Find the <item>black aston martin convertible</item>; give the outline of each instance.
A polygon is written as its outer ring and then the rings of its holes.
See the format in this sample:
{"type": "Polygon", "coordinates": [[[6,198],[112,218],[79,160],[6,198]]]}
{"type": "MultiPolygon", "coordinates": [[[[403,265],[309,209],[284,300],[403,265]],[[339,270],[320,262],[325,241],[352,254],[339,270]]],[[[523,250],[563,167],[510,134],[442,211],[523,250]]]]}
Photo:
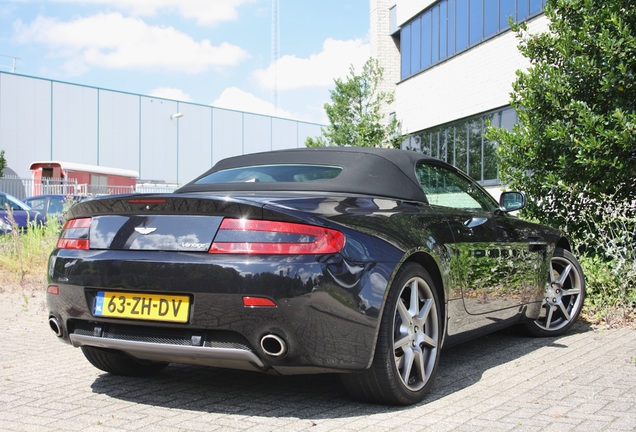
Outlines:
{"type": "Polygon", "coordinates": [[[106,196],[81,202],[70,209],[68,219],[49,262],[47,295],[50,327],[61,340],[81,348],[88,361],[105,372],[129,376],[154,374],[172,362],[288,374],[339,373],[347,390],[357,399],[392,404],[410,404],[420,401],[431,384],[443,346],[518,323],[533,335],[554,337],[568,330],[578,317],[585,297],[584,275],[562,231],[522,220],[510,214],[526,205],[522,193],[504,192],[498,204],[486,191],[454,167],[416,152],[384,149],[326,148],[287,150],[239,156],[220,161],[213,168],[172,194],[106,196]]]}

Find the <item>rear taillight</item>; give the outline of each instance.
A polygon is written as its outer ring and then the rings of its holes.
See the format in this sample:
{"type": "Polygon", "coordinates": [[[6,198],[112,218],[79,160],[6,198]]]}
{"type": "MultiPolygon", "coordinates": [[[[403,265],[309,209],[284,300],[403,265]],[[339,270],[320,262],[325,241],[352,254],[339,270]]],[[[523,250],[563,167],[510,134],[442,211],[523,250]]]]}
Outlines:
{"type": "Polygon", "coordinates": [[[345,236],[340,231],[317,226],[293,223],[270,221],[235,219],[224,219],[208,253],[239,254],[326,254],[337,253],[345,246],[345,236]]]}
{"type": "Polygon", "coordinates": [[[72,219],[67,221],[64,226],[57,243],[57,248],[62,249],[73,249],[88,250],[90,247],[89,233],[91,224],[91,218],[80,218],[78,219],[72,219]]]}

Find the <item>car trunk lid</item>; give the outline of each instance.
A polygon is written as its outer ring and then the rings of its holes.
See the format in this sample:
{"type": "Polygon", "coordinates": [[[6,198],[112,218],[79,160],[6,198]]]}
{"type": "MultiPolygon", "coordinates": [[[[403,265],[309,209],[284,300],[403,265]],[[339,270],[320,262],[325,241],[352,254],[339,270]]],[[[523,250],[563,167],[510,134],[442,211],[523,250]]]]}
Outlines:
{"type": "Polygon", "coordinates": [[[223,197],[202,197],[167,195],[144,196],[136,195],[93,199],[76,204],[69,212],[68,219],[79,220],[83,219],[90,220],[85,226],[80,223],[66,228],[63,234],[73,238],[81,238],[86,235],[90,249],[142,250],[207,252],[224,218],[238,218],[261,219],[263,215],[262,204],[223,197]]]}

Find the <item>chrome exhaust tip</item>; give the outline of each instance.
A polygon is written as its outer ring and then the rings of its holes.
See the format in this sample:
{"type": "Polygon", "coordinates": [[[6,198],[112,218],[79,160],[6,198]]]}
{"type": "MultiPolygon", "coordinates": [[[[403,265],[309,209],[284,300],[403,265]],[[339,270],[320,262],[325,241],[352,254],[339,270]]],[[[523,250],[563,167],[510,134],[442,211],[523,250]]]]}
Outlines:
{"type": "Polygon", "coordinates": [[[285,341],[280,337],[274,334],[268,334],[263,336],[260,342],[261,347],[266,354],[270,356],[279,358],[284,356],[287,352],[287,345],[285,341]]]}
{"type": "Polygon", "coordinates": [[[58,320],[54,317],[50,317],[48,322],[51,329],[55,334],[58,337],[62,337],[63,333],[62,328],[58,320]]]}

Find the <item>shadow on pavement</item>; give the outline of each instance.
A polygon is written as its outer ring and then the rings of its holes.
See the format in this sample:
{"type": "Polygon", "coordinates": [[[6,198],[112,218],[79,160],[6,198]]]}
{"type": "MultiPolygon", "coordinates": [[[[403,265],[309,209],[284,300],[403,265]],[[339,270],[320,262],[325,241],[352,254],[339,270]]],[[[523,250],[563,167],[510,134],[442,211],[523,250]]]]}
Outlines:
{"type": "MultiPolygon", "coordinates": [[[[160,374],[151,377],[135,378],[116,376],[104,373],[97,378],[92,385],[93,392],[139,404],[221,414],[232,414],[263,417],[292,417],[302,419],[318,419],[341,418],[390,412],[409,408],[360,403],[351,399],[342,386],[338,376],[330,374],[320,375],[274,376],[260,373],[172,364],[160,374]]],[[[466,388],[481,380],[485,372],[492,368],[513,361],[542,347],[568,347],[559,343],[559,338],[532,338],[523,336],[515,329],[507,329],[443,350],[434,383],[422,404],[429,403],[466,388]]],[[[589,331],[591,327],[579,322],[569,333],[580,333],[589,331]]]]}

